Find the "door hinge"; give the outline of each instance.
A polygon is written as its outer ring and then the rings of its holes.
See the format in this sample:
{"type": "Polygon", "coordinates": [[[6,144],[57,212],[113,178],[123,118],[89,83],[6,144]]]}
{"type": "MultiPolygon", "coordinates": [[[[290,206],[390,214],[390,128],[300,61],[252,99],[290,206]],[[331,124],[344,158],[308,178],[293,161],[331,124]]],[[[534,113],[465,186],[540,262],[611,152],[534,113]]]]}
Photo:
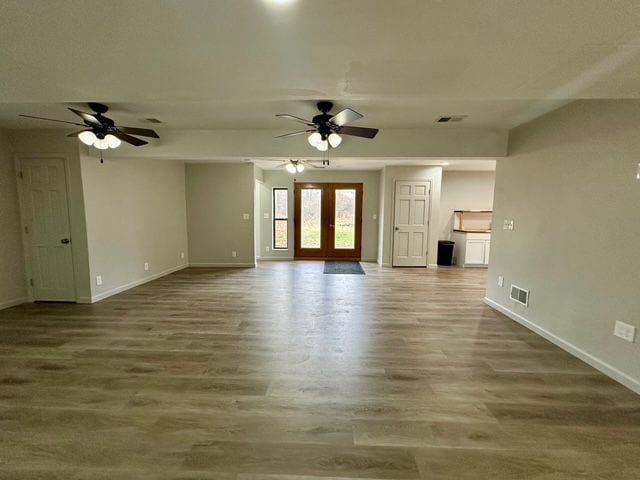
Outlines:
{"type": "Polygon", "coordinates": [[[23,179],[24,178],[23,173],[21,170],[18,175],[20,179],[23,179]]]}
{"type": "Polygon", "coordinates": [[[24,228],[25,234],[29,234],[29,229],[26,225],[24,228]]]}
{"type": "Polygon", "coordinates": [[[29,281],[31,287],[35,286],[34,285],[34,282],[32,278],[30,278],[29,281]]]}

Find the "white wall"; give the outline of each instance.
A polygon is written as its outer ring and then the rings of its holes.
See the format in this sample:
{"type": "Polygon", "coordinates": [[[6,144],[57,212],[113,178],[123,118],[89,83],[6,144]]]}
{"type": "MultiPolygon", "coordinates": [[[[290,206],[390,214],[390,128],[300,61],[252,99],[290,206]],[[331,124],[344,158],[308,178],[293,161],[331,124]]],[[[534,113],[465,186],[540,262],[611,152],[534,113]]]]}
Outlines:
{"type": "Polygon", "coordinates": [[[377,257],[378,239],[378,219],[373,219],[374,215],[378,216],[379,202],[379,171],[349,171],[323,170],[308,168],[301,173],[293,175],[283,170],[264,170],[263,175],[263,183],[261,189],[260,208],[262,213],[260,259],[292,259],[294,255],[294,202],[293,191],[295,182],[363,183],[362,253],[362,261],[375,261],[377,257]],[[272,250],[272,190],[276,187],[289,188],[289,217],[288,228],[289,234],[289,250],[272,250]],[[268,214],[269,218],[265,219],[263,214],[268,214]],[[270,251],[265,251],[268,246],[270,251]]]}
{"type": "Polygon", "coordinates": [[[254,219],[254,196],[255,182],[254,165],[249,163],[222,164],[216,163],[188,163],[186,167],[186,184],[188,235],[190,258],[190,264],[196,266],[255,266],[254,219]],[[249,219],[242,218],[245,213],[249,215],[249,219]],[[232,257],[232,251],[236,252],[237,257],[232,257]]]}
{"type": "MultiPolygon", "coordinates": [[[[213,159],[241,159],[262,157],[299,158],[309,158],[311,151],[305,136],[274,140],[276,136],[296,129],[296,123],[283,121],[281,128],[274,130],[172,130],[159,128],[161,140],[153,140],[142,149],[125,145],[110,153],[111,157],[136,158],[153,158],[182,159],[192,161],[205,161],[213,159]]],[[[374,140],[346,137],[337,152],[339,156],[346,158],[364,157],[377,158],[412,157],[416,158],[473,157],[493,158],[506,155],[508,134],[507,129],[435,126],[421,129],[382,129],[374,140]]],[[[322,155],[316,151],[316,159],[321,159],[322,155]]]]}
{"type": "Polygon", "coordinates": [[[493,202],[495,178],[495,172],[479,171],[448,171],[443,171],[440,207],[440,217],[439,240],[450,240],[454,223],[454,210],[492,210],[493,202]]]}
{"type": "Polygon", "coordinates": [[[640,182],[635,177],[640,155],[640,101],[578,101],[512,131],[509,158],[498,160],[494,209],[494,225],[510,218],[514,220],[514,231],[494,229],[487,292],[488,301],[602,370],[640,392],[640,339],[632,344],[613,336],[614,322],[620,320],[640,327],[640,182]],[[509,300],[509,287],[512,283],[531,291],[529,309],[509,300]],[[497,275],[504,275],[506,285],[502,288],[497,286],[497,275]]]}
{"type": "Polygon", "coordinates": [[[8,132],[0,130],[0,309],[19,304],[27,300],[26,278],[22,242],[16,176],[13,157],[11,151],[8,132]]]}
{"type": "Polygon", "coordinates": [[[91,294],[93,302],[105,297],[186,266],[188,261],[186,229],[185,184],[184,163],[177,161],[159,161],[140,159],[106,159],[102,165],[97,158],[83,155],[81,159],[85,204],[91,283],[91,294]],[[96,285],[96,275],[102,275],[102,285],[96,285]],[[143,269],[146,261],[149,265],[149,271],[143,269]]]}
{"type": "Polygon", "coordinates": [[[431,182],[430,207],[430,222],[427,261],[428,265],[437,265],[437,244],[439,232],[440,202],[442,175],[442,167],[421,166],[417,167],[384,167],[383,209],[380,216],[382,223],[382,253],[379,261],[384,266],[391,266],[392,261],[394,200],[395,180],[426,180],[431,182]]]}

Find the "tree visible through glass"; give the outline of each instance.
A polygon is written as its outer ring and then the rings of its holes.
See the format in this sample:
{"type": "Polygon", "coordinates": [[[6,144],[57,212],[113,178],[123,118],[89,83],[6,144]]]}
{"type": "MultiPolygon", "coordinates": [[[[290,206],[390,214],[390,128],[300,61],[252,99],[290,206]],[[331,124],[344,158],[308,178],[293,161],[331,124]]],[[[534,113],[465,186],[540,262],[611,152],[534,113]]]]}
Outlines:
{"type": "Polygon", "coordinates": [[[302,189],[301,194],[301,248],[321,248],[321,231],[322,191],[319,189],[302,189]]]}
{"type": "Polygon", "coordinates": [[[337,249],[355,249],[356,198],[356,191],[353,189],[337,189],[335,192],[335,210],[334,247],[337,249]]]}

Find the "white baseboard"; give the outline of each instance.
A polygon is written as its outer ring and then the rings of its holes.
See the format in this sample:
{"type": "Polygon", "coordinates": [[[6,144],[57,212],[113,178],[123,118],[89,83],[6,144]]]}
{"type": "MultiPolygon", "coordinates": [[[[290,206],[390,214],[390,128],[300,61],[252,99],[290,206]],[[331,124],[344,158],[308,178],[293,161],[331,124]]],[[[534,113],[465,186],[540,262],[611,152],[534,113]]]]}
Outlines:
{"type": "Polygon", "coordinates": [[[256,263],[189,263],[189,267],[202,267],[223,268],[252,268],[256,266],[256,263]]]}
{"type": "Polygon", "coordinates": [[[437,270],[438,266],[437,263],[435,264],[428,264],[428,268],[436,268],[437,270]]]}
{"type": "Polygon", "coordinates": [[[373,263],[377,263],[377,258],[361,258],[361,262],[373,263]]]}
{"type": "Polygon", "coordinates": [[[258,257],[258,261],[285,261],[287,262],[294,261],[294,257],[271,257],[263,256],[259,258],[258,257]]]}
{"type": "Polygon", "coordinates": [[[383,267],[392,267],[392,265],[393,264],[384,262],[380,265],[383,267]]]}
{"type": "MultiPolygon", "coordinates": [[[[121,286],[116,287],[105,292],[92,296],[89,303],[94,303],[127,290],[167,275],[186,268],[189,265],[183,264],[185,265],[180,265],[138,280],[133,281],[121,286]]],[[[85,300],[85,296],[78,300],[78,303],[86,303],[80,300],[85,300]]]]}
{"type": "Polygon", "coordinates": [[[545,329],[539,326],[517,313],[490,299],[485,296],[484,301],[486,304],[539,335],[553,343],[557,346],[585,362],[606,375],[622,384],[636,393],[640,394],[640,381],[630,376],[578,347],[566,341],[545,329]]]}
{"type": "Polygon", "coordinates": [[[28,302],[28,297],[24,296],[26,297],[21,297],[15,298],[11,300],[0,302],[0,310],[8,308],[22,304],[28,302]]]}

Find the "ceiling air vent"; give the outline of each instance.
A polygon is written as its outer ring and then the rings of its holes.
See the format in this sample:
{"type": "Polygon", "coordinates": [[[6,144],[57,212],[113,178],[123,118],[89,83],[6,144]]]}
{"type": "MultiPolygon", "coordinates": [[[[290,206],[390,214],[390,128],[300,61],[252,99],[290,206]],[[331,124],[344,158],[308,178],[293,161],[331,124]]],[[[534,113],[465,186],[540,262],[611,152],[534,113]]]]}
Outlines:
{"type": "Polygon", "coordinates": [[[511,285],[510,296],[511,299],[523,305],[528,307],[529,291],[514,285],[511,285]]]}
{"type": "Polygon", "coordinates": [[[459,122],[463,120],[468,116],[466,115],[452,115],[450,116],[442,116],[436,119],[434,123],[452,123],[459,122]]]}
{"type": "Polygon", "coordinates": [[[146,118],[145,120],[150,123],[158,124],[162,123],[159,119],[155,118],[146,118]]]}

